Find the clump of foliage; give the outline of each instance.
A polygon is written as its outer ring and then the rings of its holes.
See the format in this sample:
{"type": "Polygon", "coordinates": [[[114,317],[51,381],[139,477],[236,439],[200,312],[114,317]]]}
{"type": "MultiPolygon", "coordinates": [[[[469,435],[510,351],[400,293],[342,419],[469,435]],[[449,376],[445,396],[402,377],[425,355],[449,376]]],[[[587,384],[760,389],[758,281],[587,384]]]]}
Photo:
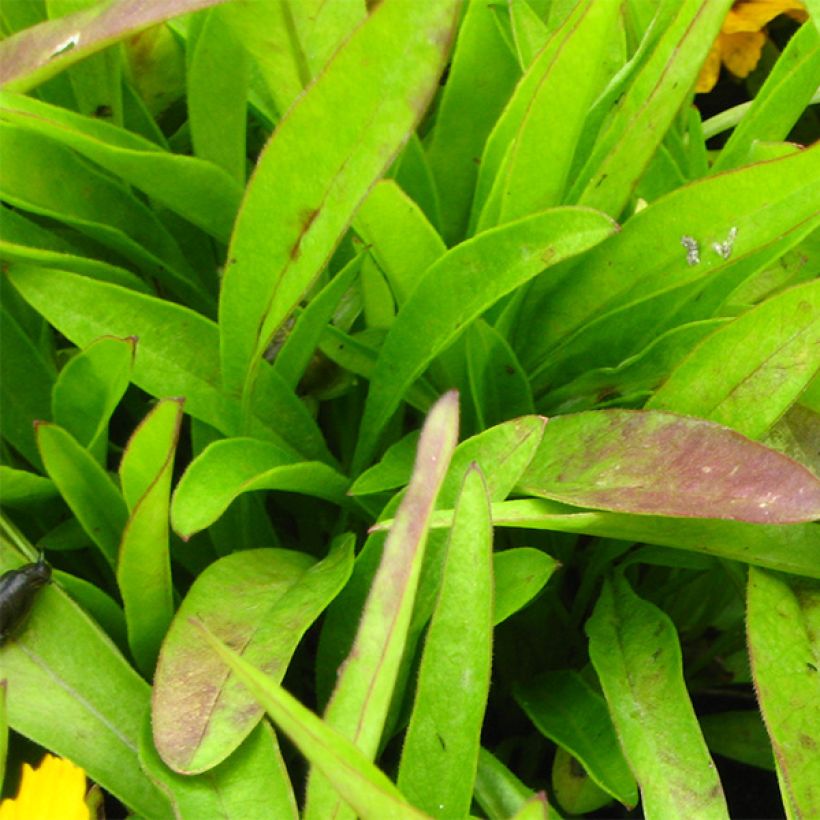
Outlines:
{"type": "Polygon", "coordinates": [[[2,316],[2,570],[15,570],[44,552],[54,578],[42,591],[10,592],[44,569],[7,577],[2,604],[15,615],[0,651],[4,724],[12,728],[9,771],[36,745],[70,759],[131,812],[147,817],[540,817],[640,809],[647,818],[726,817],[734,799],[711,759],[739,761],[740,778],[777,777],[788,817],[820,816],[820,580],[819,382],[820,149],[785,141],[815,95],[820,71],[820,14],[796,29],[750,103],[703,122],[693,103],[696,80],[732,4],[729,0],[473,0],[338,0],[117,2],[101,6],[54,0],[3,4],[0,81],[2,316]],[[706,139],[729,130],[724,146],[710,151],[706,139]]]}

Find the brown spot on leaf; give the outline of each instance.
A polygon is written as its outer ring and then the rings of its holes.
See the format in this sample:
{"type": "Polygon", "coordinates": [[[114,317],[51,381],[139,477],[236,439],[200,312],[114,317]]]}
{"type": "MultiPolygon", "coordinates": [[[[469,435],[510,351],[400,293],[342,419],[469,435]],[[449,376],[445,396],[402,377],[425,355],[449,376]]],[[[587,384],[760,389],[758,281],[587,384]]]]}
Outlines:
{"type": "Polygon", "coordinates": [[[304,210],[301,215],[301,226],[299,234],[295,242],[290,251],[290,258],[294,261],[299,258],[301,242],[320,212],[320,209],[304,210]]]}

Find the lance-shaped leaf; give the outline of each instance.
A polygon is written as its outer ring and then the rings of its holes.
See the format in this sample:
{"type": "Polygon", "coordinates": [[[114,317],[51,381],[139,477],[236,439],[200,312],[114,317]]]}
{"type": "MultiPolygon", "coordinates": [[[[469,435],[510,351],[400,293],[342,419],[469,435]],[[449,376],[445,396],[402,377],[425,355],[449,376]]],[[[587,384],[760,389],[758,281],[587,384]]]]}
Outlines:
{"type": "Polygon", "coordinates": [[[568,670],[561,670],[540,675],[535,679],[516,686],[514,693],[516,700],[541,733],[577,758],[595,783],[626,806],[632,807],[637,804],[638,796],[635,780],[623,756],[605,701],[578,673],[568,670]]]}
{"type": "Polygon", "coordinates": [[[683,0],[676,15],[670,19],[657,44],[618,103],[601,133],[585,166],[578,175],[576,189],[585,186],[576,200],[570,193],[570,200],[606,211],[617,218],[692,87],[731,4],[731,0],[683,0]]]}
{"type": "MultiPolygon", "coordinates": [[[[92,779],[118,798],[132,811],[147,817],[166,818],[172,816],[167,800],[142,771],[137,756],[141,724],[149,709],[150,687],[133,669],[110,640],[79,606],[55,584],[50,584],[40,592],[22,633],[4,645],[0,654],[0,678],[8,681],[8,719],[11,728],[53,752],[68,758],[84,769],[92,779]]],[[[20,553],[10,544],[22,540],[2,520],[0,543],[0,572],[17,568],[24,562],[20,553]]]]}
{"type": "Polygon", "coordinates": [[[105,461],[108,425],[110,418],[128,386],[132,369],[136,344],[136,338],[122,339],[110,337],[100,339],[75,356],[62,368],[52,391],[52,410],[53,420],[74,436],[77,442],[89,450],[101,464],[105,461]]]}
{"type": "MultiPolygon", "coordinates": [[[[155,397],[180,396],[186,399],[186,412],[227,434],[236,434],[239,426],[239,402],[222,390],[218,366],[218,330],[215,324],[200,314],[175,303],[65,272],[36,267],[14,266],[7,275],[27,301],[56,328],[80,348],[103,336],[138,337],[138,348],[132,376],[134,383],[155,397]]],[[[274,441],[283,449],[293,452],[305,447],[304,456],[332,461],[317,425],[305,406],[268,366],[260,373],[265,390],[259,392],[260,402],[256,407],[252,434],[274,441]]]]}
{"type": "Polygon", "coordinates": [[[820,814],[820,757],[817,746],[820,733],[820,590],[817,583],[782,577],[752,568],[749,574],[747,601],[747,637],[754,684],[777,764],[784,803],[792,810],[786,816],[811,818],[820,814]]]}
{"type": "Polygon", "coordinates": [[[728,426],[752,438],[760,438],[796,400],[820,369],[820,282],[815,280],[777,294],[710,335],[681,362],[647,404],[647,408],[673,411],[707,418],[728,426]]]}
{"type": "Polygon", "coordinates": [[[300,750],[315,768],[327,776],[335,789],[360,817],[367,818],[383,818],[387,820],[422,820],[425,816],[408,804],[393,784],[368,758],[359,748],[312,713],[266,675],[208,632],[203,633],[213,649],[300,750]]]}
{"type": "Polygon", "coordinates": [[[538,452],[519,481],[519,488],[534,495],[576,505],[620,512],[654,515],[737,520],[758,523],[790,523],[810,521],[820,517],[820,482],[809,470],[785,456],[713,422],[657,411],[607,410],[554,417],[547,426],[538,452]]]}
{"type": "Polygon", "coordinates": [[[398,777],[398,786],[412,803],[434,817],[462,817],[469,813],[477,767],[480,739],[490,682],[493,602],[492,555],[492,530],[487,489],[480,470],[473,465],[467,472],[457,504],[442,575],[440,594],[428,629],[418,675],[413,709],[405,737],[398,777]]]}
{"type": "Polygon", "coordinates": [[[592,617],[587,623],[590,657],[600,680],[623,751],[640,788],[644,815],[650,818],[681,817],[729,819],[722,788],[699,727],[683,678],[680,647],[674,626],[666,614],[634,593],[622,577],[606,580],[592,617]]]}
{"type": "Polygon", "coordinates": [[[112,568],[116,563],[119,543],[128,517],[128,510],[121,494],[102,466],[67,432],[58,426],[50,423],[40,422],[36,425],[35,433],[40,454],[48,474],[90,539],[97,545],[112,568]]]}
{"type": "Polygon", "coordinates": [[[500,299],[560,260],[584,252],[612,234],[617,227],[606,215],[588,209],[555,208],[484,233],[455,247],[430,267],[399,313],[384,342],[371,382],[354,463],[361,467],[372,457],[382,432],[412,382],[422,374],[431,361],[459,336],[469,324],[500,299]]]}
{"type": "Polygon", "coordinates": [[[162,648],[155,677],[153,707],[154,744],[165,762],[179,773],[201,773],[220,763],[247,737],[262,716],[262,708],[209,648],[203,632],[191,624],[190,618],[197,618],[277,681],[283,677],[291,657],[306,630],[345,584],[352,568],[353,536],[340,536],[326,558],[317,564],[305,553],[275,549],[244,550],[221,559],[200,574],[180,606],[162,648]]]}
{"type": "Polygon", "coordinates": [[[449,245],[462,240],[466,229],[477,175],[477,162],[487,138],[519,77],[519,69],[498,23],[496,9],[484,3],[469,2],[459,29],[451,66],[430,139],[429,150],[430,166],[436,182],[442,206],[442,234],[449,245]],[[478,86],[482,93],[475,93],[478,86]]]}
{"type": "Polygon", "coordinates": [[[38,133],[71,149],[138,188],[223,242],[227,242],[242,194],[242,186],[219,167],[198,158],[169,153],[151,141],[114,125],[21,95],[0,92],[0,106],[4,120],[14,123],[24,130],[38,133]]]}
{"type": "MultiPolygon", "coordinates": [[[[586,534],[632,542],[642,542],[688,550],[814,578],[820,578],[820,565],[816,559],[820,548],[820,528],[812,523],[787,526],[752,524],[734,521],[670,518],[579,510],[559,503],[536,498],[493,503],[493,521],[495,526],[586,534]]],[[[446,528],[452,525],[452,510],[438,510],[430,521],[433,528],[446,528]]],[[[373,533],[390,529],[393,522],[387,518],[370,528],[373,533]]]]}
{"type": "MultiPolygon", "coordinates": [[[[544,300],[540,299],[537,285],[530,292],[532,308],[522,310],[514,335],[514,346],[526,368],[541,366],[546,374],[532,374],[537,389],[550,382],[557,365],[551,361],[575,331],[618,308],[699,280],[705,281],[751,259],[790,232],[797,242],[817,224],[816,190],[820,182],[820,145],[783,158],[761,163],[693,182],[666,195],[631,217],[618,234],[592,251],[571,274],[563,277],[557,287],[545,279],[544,300]],[[690,236],[700,243],[700,264],[688,265],[687,251],[681,244],[681,236],[690,236]],[[725,242],[733,227],[735,239],[727,259],[715,252],[712,244],[725,242]]],[[[634,350],[615,361],[602,361],[600,352],[594,360],[601,364],[617,364],[634,350]]],[[[598,337],[597,344],[612,344],[609,337],[598,337]]]]}
{"type": "Polygon", "coordinates": [[[403,0],[383,0],[340,49],[316,81],[283,117],[260,159],[241,208],[232,239],[221,296],[220,321],[223,377],[228,388],[240,390],[276,331],[315,280],[351,220],[355,210],[377,178],[384,172],[424,111],[448,51],[459,0],[437,0],[433,3],[408,3],[403,0]]]}
{"type": "MultiPolygon", "coordinates": [[[[372,582],[353,647],[339,674],[338,680],[325,713],[325,722],[354,743],[371,760],[375,757],[396,681],[406,642],[424,556],[429,519],[456,445],[458,430],[458,394],[451,391],[439,400],[428,415],[421,433],[414,472],[397,514],[395,527],[387,538],[378,570],[372,582]]],[[[306,819],[332,816],[339,807],[337,798],[328,779],[314,771],[309,779],[305,812],[306,819]]]]}
{"type": "Polygon", "coordinates": [[[507,820],[512,816],[533,796],[533,792],[512,773],[503,763],[482,747],[479,752],[478,767],[475,788],[475,800],[491,820],[507,820]]]}
{"type": "Polygon", "coordinates": [[[102,2],[69,15],[35,25],[8,37],[0,46],[0,84],[9,90],[24,92],[52,77],[82,59],[120,40],[170,18],[214,5],[224,0],[122,0],[116,3],[102,2]]]}
{"type": "Polygon", "coordinates": [[[161,643],[173,617],[173,590],[169,552],[169,514],[170,492],[174,458],[183,412],[182,401],[171,399],[160,402],[143,421],[129,440],[119,470],[123,492],[130,514],[120,545],[117,566],[117,580],[124,604],[129,645],[139,668],[148,678],[152,674],[161,643]]]}
{"type": "Polygon", "coordinates": [[[301,493],[321,498],[340,504],[345,502],[349,479],[324,463],[313,461],[300,461],[270,442],[244,438],[232,438],[212,443],[189,465],[175,490],[171,514],[174,529],[180,536],[187,538],[212,524],[240,494],[258,490],[276,490],[301,493]]]}
{"type": "Polygon", "coordinates": [[[543,588],[560,565],[556,560],[543,551],[527,547],[518,547],[494,553],[493,559],[494,593],[494,624],[498,624],[528,604],[543,588]]]}
{"type": "Polygon", "coordinates": [[[820,30],[809,21],[791,38],[746,112],[717,157],[712,167],[712,172],[721,171],[741,163],[745,160],[755,141],[777,141],[786,139],[790,131],[817,92],[818,65],[820,65],[820,30]]]}

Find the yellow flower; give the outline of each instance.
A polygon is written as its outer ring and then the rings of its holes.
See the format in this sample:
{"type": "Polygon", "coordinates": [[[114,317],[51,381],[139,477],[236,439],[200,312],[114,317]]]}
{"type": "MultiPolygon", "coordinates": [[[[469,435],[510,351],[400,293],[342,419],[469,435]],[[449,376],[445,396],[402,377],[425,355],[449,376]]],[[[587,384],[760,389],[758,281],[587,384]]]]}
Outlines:
{"type": "Polygon", "coordinates": [[[4,800],[0,806],[0,820],[90,820],[90,811],[85,801],[86,781],[84,770],[67,760],[47,754],[36,769],[24,763],[21,783],[17,798],[4,800]]]}
{"type": "Polygon", "coordinates": [[[797,0],[739,0],[734,3],[710,52],[702,69],[695,89],[698,94],[710,91],[716,85],[722,63],[736,77],[746,77],[757,65],[766,39],[765,26],[778,15],[786,13],[803,22],[807,17],[803,4],[797,0]]]}

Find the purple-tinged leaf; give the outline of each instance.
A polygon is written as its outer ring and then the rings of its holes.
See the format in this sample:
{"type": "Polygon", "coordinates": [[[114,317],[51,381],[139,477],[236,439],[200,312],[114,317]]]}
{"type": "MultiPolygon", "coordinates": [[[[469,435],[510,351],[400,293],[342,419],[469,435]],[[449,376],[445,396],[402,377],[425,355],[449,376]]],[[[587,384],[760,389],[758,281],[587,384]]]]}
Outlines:
{"type": "Polygon", "coordinates": [[[820,482],[809,470],[787,457],[714,422],[655,411],[608,410],[555,417],[548,424],[539,449],[519,483],[519,488],[534,495],[574,505],[614,511],[650,515],[738,520],[756,523],[778,524],[811,521],[820,517],[820,482]]]}
{"type": "MultiPolygon", "coordinates": [[[[450,390],[435,404],[426,420],[420,436],[415,468],[404,498],[397,512],[395,525],[385,543],[380,565],[371,585],[354,644],[339,673],[338,681],[325,713],[325,722],[355,744],[371,759],[375,757],[392,697],[406,643],[425,551],[429,520],[455,448],[458,432],[458,393],[450,390]]],[[[314,770],[309,781],[304,818],[349,817],[339,806],[339,799],[326,778],[314,770]]]]}
{"type": "Polygon", "coordinates": [[[116,42],[170,18],[219,4],[225,0],[117,0],[117,2],[103,2],[69,15],[41,23],[16,33],[0,44],[0,84],[5,90],[25,92],[54,76],[80,60],[116,42]]]}

